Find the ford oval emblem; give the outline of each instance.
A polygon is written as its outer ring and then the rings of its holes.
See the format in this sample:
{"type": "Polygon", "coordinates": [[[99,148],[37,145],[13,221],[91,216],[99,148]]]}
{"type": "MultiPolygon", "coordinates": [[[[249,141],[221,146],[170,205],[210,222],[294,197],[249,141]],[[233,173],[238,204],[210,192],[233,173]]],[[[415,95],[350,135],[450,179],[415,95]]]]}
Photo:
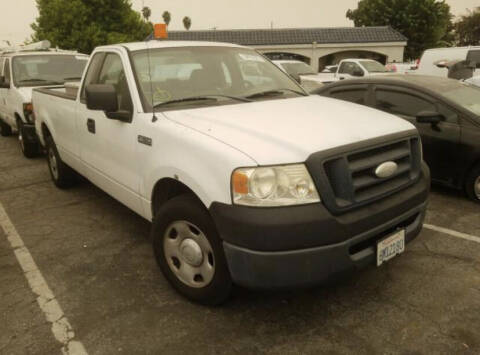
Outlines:
{"type": "Polygon", "coordinates": [[[398,164],[392,161],[390,161],[388,162],[383,163],[376,168],[375,173],[378,178],[388,178],[395,174],[395,173],[398,169],[398,164]]]}

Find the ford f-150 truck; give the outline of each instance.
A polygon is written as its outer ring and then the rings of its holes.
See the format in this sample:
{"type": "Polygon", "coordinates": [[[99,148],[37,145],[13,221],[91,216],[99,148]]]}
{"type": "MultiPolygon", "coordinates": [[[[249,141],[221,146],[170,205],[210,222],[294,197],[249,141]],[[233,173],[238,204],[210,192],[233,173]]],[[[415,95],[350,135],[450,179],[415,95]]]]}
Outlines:
{"type": "Polygon", "coordinates": [[[318,74],[317,80],[322,82],[325,84],[341,80],[348,79],[356,77],[361,77],[382,75],[386,75],[391,74],[387,68],[382,64],[374,60],[368,59],[343,59],[338,65],[337,69],[335,73],[327,73],[323,72],[318,74]]]}
{"type": "Polygon", "coordinates": [[[71,187],[77,172],[152,223],[152,238],[156,259],[166,278],[180,293],[197,302],[214,305],[226,300],[234,283],[253,288],[287,288],[315,285],[346,271],[371,264],[379,266],[405,250],[405,245],[416,237],[422,228],[430,184],[429,171],[423,162],[420,138],[415,128],[404,120],[370,108],[318,96],[308,96],[298,84],[272,63],[254,50],[236,45],[198,42],[151,41],[147,42],[98,47],[92,55],[76,96],[60,88],[34,90],[35,129],[47,152],[47,159],[53,181],[59,188],[71,187]],[[252,63],[258,64],[255,78],[242,71],[252,63]]]}
{"type": "Polygon", "coordinates": [[[15,129],[18,133],[18,138],[22,152],[28,158],[34,157],[39,151],[39,146],[33,123],[32,90],[36,87],[62,85],[68,81],[79,81],[89,57],[75,52],[60,51],[55,49],[49,49],[50,43],[46,41],[20,47],[0,48],[0,135],[9,136],[15,129]]]}

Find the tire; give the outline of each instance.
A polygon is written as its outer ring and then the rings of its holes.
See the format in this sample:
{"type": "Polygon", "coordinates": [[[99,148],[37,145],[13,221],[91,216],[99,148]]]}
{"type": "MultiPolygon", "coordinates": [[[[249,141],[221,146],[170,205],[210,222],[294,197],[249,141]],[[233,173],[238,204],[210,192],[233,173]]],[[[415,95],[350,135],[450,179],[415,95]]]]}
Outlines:
{"type": "Polygon", "coordinates": [[[0,118],[0,135],[6,137],[11,135],[12,134],[12,130],[10,126],[2,120],[0,118]]]}
{"type": "Polygon", "coordinates": [[[465,189],[468,197],[472,200],[478,203],[480,203],[480,165],[476,165],[470,172],[467,177],[465,184],[465,189]]]}
{"type": "Polygon", "coordinates": [[[181,294],[190,300],[205,305],[218,305],[228,300],[232,287],[232,283],[222,244],[210,215],[201,202],[194,196],[190,194],[184,194],[168,201],[160,208],[154,219],[152,227],[152,238],[154,251],[157,262],[164,275],[173,287],[181,294]]]}
{"type": "Polygon", "coordinates": [[[52,180],[57,187],[61,189],[65,189],[72,186],[76,181],[76,176],[74,171],[62,161],[58,153],[58,151],[52,137],[46,137],[46,155],[49,169],[52,180]]]}
{"type": "Polygon", "coordinates": [[[24,137],[25,137],[24,128],[23,122],[19,119],[18,118],[17,123],[18,137],[20,146],[23,154],[26,158],[33,158],[39,155],[40,149],[39,144],[35,142],[36,143],[25,142],[24,137]]]}

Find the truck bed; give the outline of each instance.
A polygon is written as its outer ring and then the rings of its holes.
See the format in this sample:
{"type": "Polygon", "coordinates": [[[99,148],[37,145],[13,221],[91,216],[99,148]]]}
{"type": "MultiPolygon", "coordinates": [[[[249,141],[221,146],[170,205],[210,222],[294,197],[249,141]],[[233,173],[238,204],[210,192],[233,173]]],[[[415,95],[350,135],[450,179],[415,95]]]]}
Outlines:
{"type": "Polygon", "coordinates": [[[44,94],[55,96],[74,101],[76,100],[80,83],[76,82],[74,83],[66,83],[65,85],[45,88],[39,88],[33,90],[44,94]]]}

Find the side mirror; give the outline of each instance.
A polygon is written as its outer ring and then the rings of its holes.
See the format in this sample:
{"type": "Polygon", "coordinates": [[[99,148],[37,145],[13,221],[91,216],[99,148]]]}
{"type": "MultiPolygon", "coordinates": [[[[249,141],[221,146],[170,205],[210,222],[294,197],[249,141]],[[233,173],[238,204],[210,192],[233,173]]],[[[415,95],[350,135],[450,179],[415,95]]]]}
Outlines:
{"type": "Polygon", "coordinates": [[[437,124],[444,120],[444,116],[441,114],[437,112],[429,111],[422,111],[416,115],[416,121],[419,123],[436,125],[437,124]]]}
{"type": "Polygon", "coordinates": [[[10,89],[10,83],[5,82],[5,77],[1,76],[3,77],[0,77],[0,88],[6,89],[10,89]]]}
{"type": "Polygon", "coordinates": [[[107,113],[110,112],[114,112],[118,111],[118,99],[116,91],[113,85],[94,84],[86,85],[86,105],[89,110],[103,111],[107,113]]]}
{"type": "Polygon", "coordinates": [[[364,75],[363,71],[359,70],[355,70],[352,74],[352,76],[357,77],[363,77],[364,75]]]}

